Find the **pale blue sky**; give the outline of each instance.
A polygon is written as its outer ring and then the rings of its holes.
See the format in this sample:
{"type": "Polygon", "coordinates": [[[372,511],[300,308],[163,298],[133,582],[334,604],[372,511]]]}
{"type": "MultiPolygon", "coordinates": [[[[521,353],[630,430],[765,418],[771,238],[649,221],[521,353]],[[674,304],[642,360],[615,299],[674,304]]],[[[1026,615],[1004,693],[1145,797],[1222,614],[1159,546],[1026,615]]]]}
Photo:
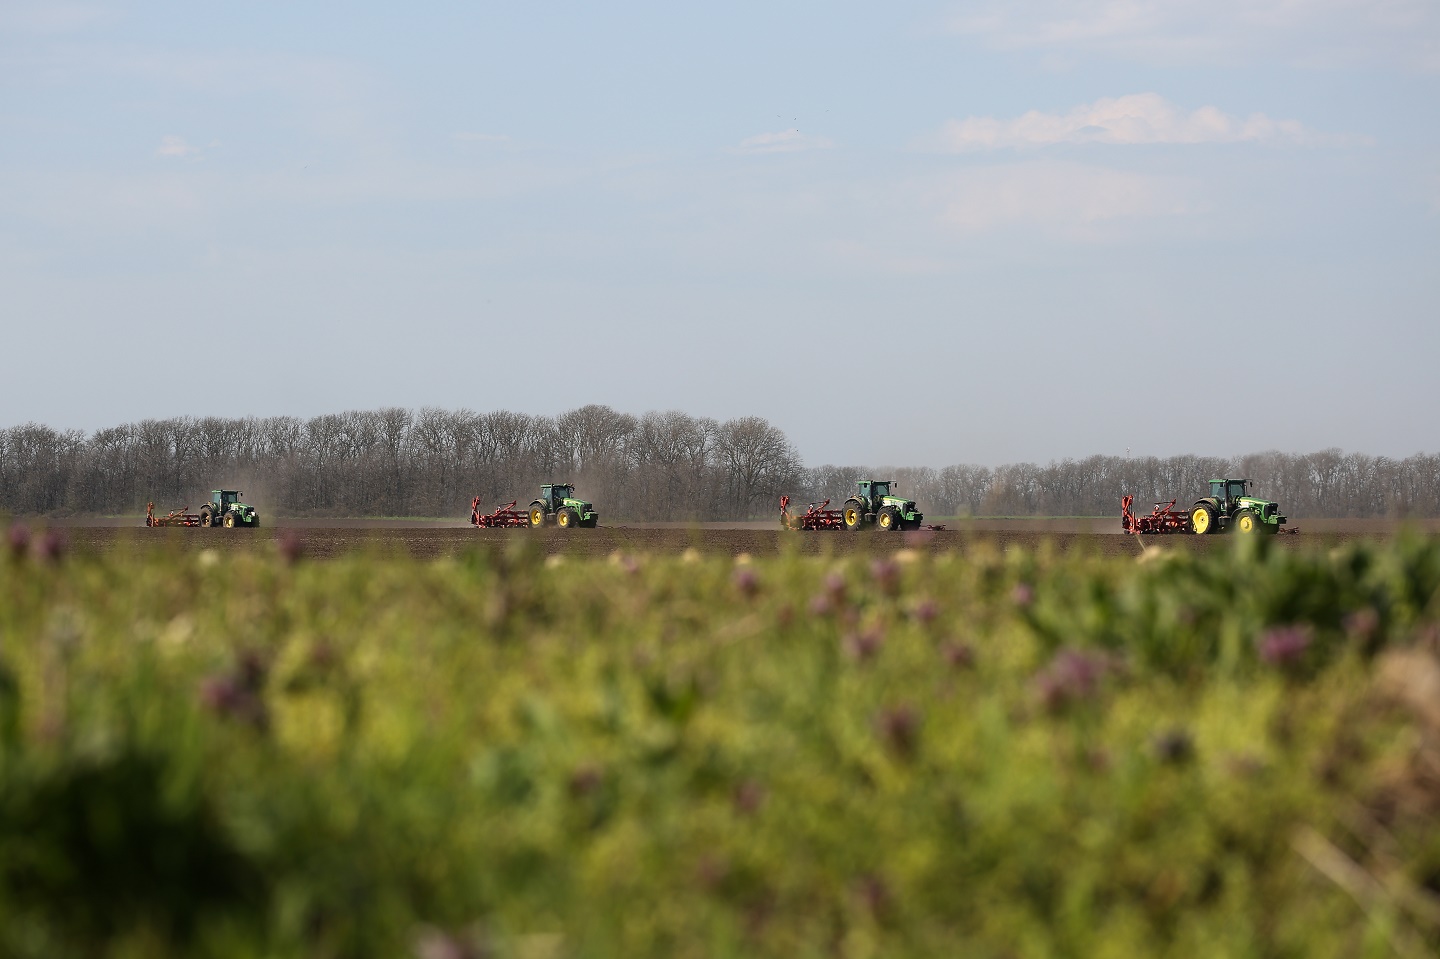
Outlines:
{"type": "Polygon", "coordinates": [[[785,429],[808,462],[993,463],[1106,453],[1230,453],[1332,447],[1394,455],[1440,449],[1440,4],[1428,0],[1132,0],[941,3],[548,3],[0,3],[0,426],[32,420],[81,429],[173,414],[305,414],[393,405],[556,412],[595,401],[636,413],[671,408],[722,418],[756,412],[785,429]]]}

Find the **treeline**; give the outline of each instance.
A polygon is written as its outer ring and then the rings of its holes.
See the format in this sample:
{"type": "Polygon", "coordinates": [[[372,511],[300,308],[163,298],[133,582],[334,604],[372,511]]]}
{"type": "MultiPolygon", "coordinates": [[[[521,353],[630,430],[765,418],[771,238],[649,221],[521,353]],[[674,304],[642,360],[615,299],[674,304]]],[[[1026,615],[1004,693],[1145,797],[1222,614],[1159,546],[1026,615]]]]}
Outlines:
{"type": "Polygon", "coordinates": [[[465,516],[472,495],[489,507],[516,499],[527,504],[542,482],[570,480],[601,509],[603,520],[722,520],[771,516],[782,492],[799,502],[845,499],[861,477],[889,478],[928,515],[1115,515],[1122,494],[1135,493],[1138,503],[1195,498],[1211,476],[1242,475],[1256,480],[1256,493],[1279,501],[1292,517],[1440,516],[1440,457],[1427,454],[1396,460],[1331,449],[1309,454],[1257,453],[1230,459],[1185,456],[1136,458],[1100,456],[1035,465],[916,467],[805,466],[783,432],[759,416],[720,421],[672,411],[632,415],[594,404],[552,417],[509,412],[388,409],[296,417],[152,419],[87,433],[28,424],[0,430],[0,509],[15,514],[135,513],[153,500],[158,508],[195,507],[213,487],[240,488],[261,508],[285,515],[406,516],[465,516]]]}

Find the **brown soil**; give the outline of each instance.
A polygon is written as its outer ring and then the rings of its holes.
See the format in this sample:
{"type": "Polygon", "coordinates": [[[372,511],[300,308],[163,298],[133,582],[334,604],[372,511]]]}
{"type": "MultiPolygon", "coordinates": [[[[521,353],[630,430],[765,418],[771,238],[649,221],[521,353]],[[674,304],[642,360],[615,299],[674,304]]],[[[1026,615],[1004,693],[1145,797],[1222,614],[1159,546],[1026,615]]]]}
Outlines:
{"type": "MultiPolygon", "coordinates": [[[[804,553],[880,553],[904,547],[939,552],[988,544],[992,548],[1039,548],[1043,543],[1061,551],[1082,551],[1111,556],[1136,556],[1145,547],[1161,546],[1198,551],[1223,548],[1235,537],[1176,535],[1138,537],[1040,527],[1026,521],[1012,521],[1008,528],[969,529],[891,534],[872,532],[802,532],[767,529],[698,527],[684,528],[603,527],[592,530],[478,530],[465,526],[446,528],[373,525],[267,527],[255,530],[67,526],[63,531],[73,552],[84,554],[151,548],[234,551],[275,549],[281,540],[297,541],[307,556],[320,558],[358,551],[405,552],[422,559],[453,555],[472,549],[495,550],[517,542],[533,543],[549,555],[606,556],[616,552],[678,553],[690,547],[705,553],[773,555],[785,549],[804,553]]],[[[1274,542],[1283,548],[1325,548],[1356,538],[1380,538],[1394,533],[1396,524],[1371,522],[1368,527],[1277,536],[1274,542]]]]}

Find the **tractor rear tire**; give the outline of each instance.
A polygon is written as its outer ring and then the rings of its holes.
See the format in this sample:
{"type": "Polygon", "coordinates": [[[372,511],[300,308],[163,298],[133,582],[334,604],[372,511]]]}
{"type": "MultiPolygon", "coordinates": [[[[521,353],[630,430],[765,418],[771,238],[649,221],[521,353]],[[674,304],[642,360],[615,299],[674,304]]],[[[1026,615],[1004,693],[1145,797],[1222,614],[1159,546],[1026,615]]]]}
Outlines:
{"type": "Polygon", "coordinates": [[[1213,533],[1216,528],[1216,511],[1206,503],[1200,503],[1192,508],[1191,517],[1191,527],[1193,532],[1198,535],[1205,535],[1213,533]]]}
{"type": "Polygon", "coordinates": [[[209,528],[212,524],[212,519],[210,511],[202,508],[202,509],[199,515],[199,526],[203,528],[209,528]]]}
{"type": "Polygon", "coordinates": [[[1239,532],[1245,534],[1254,534],[1262,532],[1264,524],[1259,515],[1252,510],[1246,509],[1237,513],[1232,522],[1233,527],[1239,532]]]}
{"type": "Polygon", "coordinates": [[[528,511],[529,523],[532,528],[539,528],[545,524],[546,514],[542,505],[538,503],[532,503],[528,511]]]}
{"type": "Polygon", "coordinates": [[[845,528],[851,531],[861,530],[865,524],[863,504],[853,500],[846,502],[843,508],[843,517],[845,528]]]}
{"type": "Polygon", "coordinates": [[[880,509],[876,517],[876,528],[883,532],[889,532],[898,531],[902,525],[902,521],[898,512],[894,507],[887,506],[880,509]]]}
{"type": "Polygon", "coordinates": [[[556,518],[557,525],[563,529],[569,529],[574,528],[579,525],[579,517],[575,510],[567,507],[558,511],[556,518]]]}

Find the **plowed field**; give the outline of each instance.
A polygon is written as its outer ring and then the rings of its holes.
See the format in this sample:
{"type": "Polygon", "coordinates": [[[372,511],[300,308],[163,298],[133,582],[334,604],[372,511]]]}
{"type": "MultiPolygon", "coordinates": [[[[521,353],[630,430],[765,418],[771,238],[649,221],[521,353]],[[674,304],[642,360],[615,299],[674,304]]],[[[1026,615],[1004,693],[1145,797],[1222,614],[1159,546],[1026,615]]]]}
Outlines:
{"type": "MultiPolygon", "coordinates": [[[[518,542],[533,544],[548,554],[603,556],[616,552],[677,553],[690,548],[707,553],[770,555],[790,549],[802,553],[880,553],[906,547],[931,551],[977,548],[1039,548],[1043,543],[1061,551],[1083,551],[1111,556],[1138,555],[1145,548],[1163,547],[1199,551],[1226,548],[1234,536],[1167,536],[1138,538],[1130,536],[1037,527],[1034,522],[1018,521],[1012,526],[899,534],[783,531],[778,529],[606,527],[590,530],[478,530],[468,527],[408,527],[357,522],[349,525],[269,527],[253,530],[137,528],[70,525],[63,530],[71,549],[83,554],[140,548],[241,550],[272,549],[282,540],[297,543],[307,557],[322,558],[356,551],[405,552],[422,559],[453,555],[472,549],[497,550],[518,542]]],[[[1274,541],[1281,549],[1324,548],[1352,539],[1382,537],[1394,532],[1393,524],[1377,523],[1367,527],[1275,536],[1274,541]]]]}

